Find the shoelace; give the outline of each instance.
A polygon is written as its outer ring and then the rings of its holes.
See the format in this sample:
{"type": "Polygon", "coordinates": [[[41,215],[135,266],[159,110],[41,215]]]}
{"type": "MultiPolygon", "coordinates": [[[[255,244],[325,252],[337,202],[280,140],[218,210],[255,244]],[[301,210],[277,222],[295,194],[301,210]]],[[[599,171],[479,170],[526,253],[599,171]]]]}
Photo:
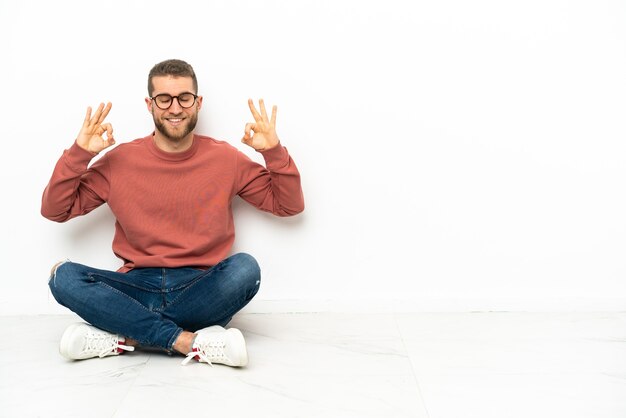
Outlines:
{"type": "Polygon", "coordinates": [[[93,353],[97,354],[100,358],[104,357],[112,353],[116,353],[120,350],[130,351],[134,351],[134,347],[121,344],[120,343],[117,335],[106,333],[89,333],[85,339],[85,345],[83,348],[83,352],[93,353]]]}
{"type": "Polygon", "coordinates": [[[213,367],[212,361],[220,362],[227,358],[224,351],[225,346],[225,342],[217,340],[218,341],[206,341],[195,344],[191,352],[186,355],[186,357],[181,364],[184,365],[188,364],[191,360],[197,356],[202,361],[207,363],[213,367]]]}

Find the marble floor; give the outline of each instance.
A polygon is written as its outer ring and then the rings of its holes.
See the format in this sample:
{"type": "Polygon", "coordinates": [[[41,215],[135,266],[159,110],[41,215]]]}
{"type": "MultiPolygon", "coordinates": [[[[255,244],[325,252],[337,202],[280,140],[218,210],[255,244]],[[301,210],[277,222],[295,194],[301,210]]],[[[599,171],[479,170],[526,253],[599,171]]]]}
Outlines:
{"type": "Polygon", "coordinates": [[[153,352],[133,352],[114,357],[73,362],[65,361],[58,353],[58,340],[65,327],[77,319],[72,316],[38,316],[0,317],[2,341],[0,363],[0,416],[9,418],[42,417],[312,417],[336,418],[352,417],[509,418],[520,417],[615,418],[626,417],[626,313],[457,313],[351,314],[343,313],[277,314],[244,313],[230,324],[241,329],[247,339],[250,364],[242,369],[196,363],[180,366],[181,358],[153,352]]]}

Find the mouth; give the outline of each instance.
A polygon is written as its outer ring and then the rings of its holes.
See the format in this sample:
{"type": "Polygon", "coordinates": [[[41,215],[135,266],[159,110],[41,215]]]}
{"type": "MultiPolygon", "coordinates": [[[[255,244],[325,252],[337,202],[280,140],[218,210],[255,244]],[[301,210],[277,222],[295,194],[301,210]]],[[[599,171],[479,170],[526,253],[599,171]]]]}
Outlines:
{"type": "Polygon", "coordinates": [[[184,118],[165,118],[166,121],[172,126],[177,126],[181,124],[183,122],[184,118]]]}

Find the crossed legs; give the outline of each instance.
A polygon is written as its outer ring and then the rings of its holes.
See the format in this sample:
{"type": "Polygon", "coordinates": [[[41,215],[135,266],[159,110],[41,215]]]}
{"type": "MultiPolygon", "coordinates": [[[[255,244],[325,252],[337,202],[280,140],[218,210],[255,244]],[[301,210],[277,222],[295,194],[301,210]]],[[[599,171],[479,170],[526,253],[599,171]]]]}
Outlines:
{"type": "Polygon", "coordinates": [[[173,269],[151,268],[136,269],[126,273],[120,273],[97,269],[68,261],[53,266],[49,283],[52,294],[59,303],[71,310],[93,326],[111,333],[124,336],[126,345],[154,347],[186,354],[191,351],[197,330],[213,326],[225,326],[236,312],[242,309],[257,293],[260,283],[260,270],[255,258],[241,252],[226,259],[208,270],[201,270],[193,268],[179,268],[173,269]]]}

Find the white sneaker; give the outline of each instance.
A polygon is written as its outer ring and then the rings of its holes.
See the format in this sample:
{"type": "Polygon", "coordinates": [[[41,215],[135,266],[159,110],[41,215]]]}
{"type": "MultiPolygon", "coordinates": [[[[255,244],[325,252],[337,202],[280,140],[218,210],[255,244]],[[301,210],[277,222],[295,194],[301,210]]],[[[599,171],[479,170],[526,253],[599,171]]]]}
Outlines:
{"type": "Polygon", "coordinates": [[[200,362],[204,362],[209,364],[218,363],[235,367],[242,367],[247,365],[248,359],[245,341],[241,332],[235,328],[231,328],[227,330],[220,326],[213,326],[198,330],[191,350],[181,364],[186,365],[191,359],[195,358],[200,362]]]}
{"type": "Polygon", "coordinates": [[[124,351],[133,351],[134,347],[124,345],[125,338],[105,331],[85,323],[76,323],[69,326],[65,331],[61,339],[59,351],[61,355],[71,360],[79,360],[97,357],[103,357],[113,355],[118,355],[124,351]]]}

